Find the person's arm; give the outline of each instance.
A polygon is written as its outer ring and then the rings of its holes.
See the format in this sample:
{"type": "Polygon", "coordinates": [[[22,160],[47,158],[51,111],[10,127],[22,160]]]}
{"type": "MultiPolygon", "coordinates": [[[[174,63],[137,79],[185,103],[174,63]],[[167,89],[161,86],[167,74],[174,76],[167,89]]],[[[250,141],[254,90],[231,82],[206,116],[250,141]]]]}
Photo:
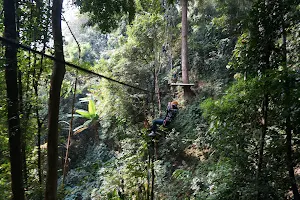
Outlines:
{"type": "Polygon", "coordinates": [[[168,120],[168,115],[170,111],[171,107],[171,102],[168,102],[166,114],[164,119],[163,126],[165,126],[167,122],[169,119],[168,120]]]}
{"type": "Polygon", "coordinates": [[[168,112],[172,107],[171,106],[171,102],[168,102],[167,109],[168,112]]]}

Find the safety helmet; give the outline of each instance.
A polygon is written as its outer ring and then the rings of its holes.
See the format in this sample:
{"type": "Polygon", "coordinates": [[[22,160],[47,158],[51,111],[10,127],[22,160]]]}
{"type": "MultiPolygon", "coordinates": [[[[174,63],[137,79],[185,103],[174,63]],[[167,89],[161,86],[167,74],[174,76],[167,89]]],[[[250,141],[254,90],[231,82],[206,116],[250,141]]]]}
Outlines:
{"type": "Polygon", "coordinates": [[[178,106],[178,102],[177,101],[173,101],[172,100],[171,105],[175,105],[178,106]]]}

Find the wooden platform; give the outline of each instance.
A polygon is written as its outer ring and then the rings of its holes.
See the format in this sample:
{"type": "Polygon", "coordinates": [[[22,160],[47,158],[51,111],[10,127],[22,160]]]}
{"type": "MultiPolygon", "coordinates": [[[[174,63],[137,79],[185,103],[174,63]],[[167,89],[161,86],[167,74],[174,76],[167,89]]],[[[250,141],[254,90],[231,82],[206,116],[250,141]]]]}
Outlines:
{"type": "Polygon", "coordinates": [[[170,83],[171,86],[193,86],[196,84],[190,83],[188,84],[184,83],[170,83]]]}

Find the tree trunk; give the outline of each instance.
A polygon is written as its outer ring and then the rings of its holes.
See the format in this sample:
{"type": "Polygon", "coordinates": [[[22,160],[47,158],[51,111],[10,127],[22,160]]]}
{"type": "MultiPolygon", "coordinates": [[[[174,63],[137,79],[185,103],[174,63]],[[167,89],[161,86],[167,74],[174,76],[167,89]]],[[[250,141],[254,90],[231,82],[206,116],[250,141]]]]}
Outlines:
{"type": "Polygon", "coordinates": [[[148,156],[147,171],[147,193],[146,191],[147,195],[147,200],[151,199],[150,198],[150,174],[149,170],[151,166],[151,152],[150,148],[151,148],[150,144],[148,142],[148,156]]]}
{"type": "MultiPolygon", "coordinates": [[[[5,49],[5,53],[6,63],[5,73],[7,92],[8,121],[8,129],[9,137],[10,153],[11,171],[12,193],[13,196],[12,199],[17,200],[24,200],[25,198],[23,183],[22,168],[21,138],[19,111],[18,87],[17,66],[17,48],[14,46],[7,45],[5,49]]],[[[15,16],[16,18],[15,8],[16,0],[4,0],[4,27],[5,25],[4,33],[4,37],[8,39],[16,41],[17,38],[15,16]]]]}
{"type": "MultiPolygon", "coordinates": [[[[25,135],[26,129],[21,129],[23,133],[22,137],[20,138],[22,139],[21,143],[22,159],[23,174],[24,182],[24,186],[26,190],[28,187],[28,174],[26,158],[26,137],[25,135]]],[[[26,113],[26,115],[30,115],[28,114],[26,113]]],[[[26,118],[28,117],[26,117],[25,120],[27,120],[26,118]]]]}
{"type": "MultiPolygon", "coordinates": [[[[188,84],[189,83],[188,68],[188,26],[187,16],[188,6],[187,0],[181,0],[182,10],[182,40],[181,57],[182,75],[182,81],[184,84],[188,84]]],[[[190,86],[183,86],[184,92],[184,96],[185,100],[188,100],[193,94],[192,89],[191,91],[190,86]]]]}
{"type": "MultiPolygon", "coordinates": [[[[298,191],[298,187],[296,181],[294,172],[294,168],[292,156],[292,144],[291,139],[292,141],[291,123],[289,113],[288,116],[286,118],[286,132],[287,136],[286,139],[287,157],[286,159],[287,165],[288,170],[290,178],[290,182],[294,196],[294,200],[300,200],[299,192],[298,191]]],[[[286,95],[288,95],[288,93],[289,89],[286,90],[286,95]]]]}
{"type": "MultiPolygon", "coordinates": [[[[261,199],[261,173],[263,166],[263,158],[264,154],[265,138],[267,133],[268,121],[268,114],[269,100],[268,89],[267,91],[268,84],[268,80],[265,80],[264,85],[265,90],[264,93],[262,107],[262,116],[261,121],[262,125],[261,130],[261,134],[259,143],[259,154],[257,172],[256,176],[257,184],[257,200],[261,199]]],[[[266,63],[262,67],[262,73],[266,75],[266,70],[270,68],[270,63],[269,59],[271,54],[270,45],[269,47],[270,41],[265,47],[265,54],[262,59],[262,62],[266,63]]]]}
{"type": "Polygon", "coordinates": [[[260,200],[261,198],[260,186],[261,186],[261,177],[262,166],[264,153],[265,138],[267,130],[267,123],[268,105],[268,95],[266,94],[265,93],[262,105],[263,115],[261,120],[262,124],[262,129],[259,144],[259,151],[258,164],[256,176],[257,186],[257,200],[260,200]]]}
{"type": "Polygon", "coordinates": [[[188,30],[187,13],[187,9],[188,11],[187,4],[187,0],[181,0],[182,8],[182,44],[181,55],[182,73],[182,79],[183,83],[189,83],[188,70],[188,49],[187,38],[188,30]]]}
{"type": "Polygon", "coordinates": [[[155,176],[154,163],[155,159],[154,161],[154,153],[155,155],[154,149],[154,147],[155,149],[154,144],[155,146],[154,141],[152,141],[152,152],[151,157],[152,157],[151,161],[152,159],[151,168],[151,179],[152,177],[151,184],[151,200],[154,200],[154,186],[155,176]]]}
{"type": "MultiPolygon", "coordinates": [[[[42,177],[41,158],[41,134],[43,122],[44,121],[40,119],[39,109],[38,102],[38,93],[39,95],[38,88],[38,84],[43,71],[43,62],[44,56],[42,56],[40,62],[40,68],[36,78],[33,81],[33,86],[36,98],[36,103],[35,110],[37,122],[37,132],[38,150],[38,174],[40,187],[42,184],[42,177]]],[[[44,34],[43,47],[43,54],[45,51],[46,45],[46,41],[47,33],[44,34]]]]}
{"type": "Polygon", "coordinates": [[[36,108],[37,122],[38,128],[37,132],[38,142],[38,170],[39,184],[41,187],[42,183],[42,176],[41,161],[41,134],[42,124],[39,118],[39,115],[38,108],[36,108]]]}
{"type": "Polygon", "coordinates": [[[160,72],[161,67],[160,64],[160,56],[158,53],[158,59],[156,55],[155,57],[155,66],[154,70],[155,78],[154,76],[155,86],[155,92],[157,96],[158,108],[159,115],[160,119],[162,117],[161,100],[160,92],[159,81],[158,77],[160,72]]]}
{"type": "MultiPolygon", "coordinates": [[[[264,87],[263,95],[262,112],[261,124],[262,124],[261,130],[261,134],[259,143],[259,154],[257,171],[256,176],[257,186],[256,184],[257,190],[257,200],[261,200],[262,198],[261,196],[263,184],[262,186],[262,179],[261,175],[262,175],[264,153],[265,139],[267,133],[268,123],[269,96],[269,87],[268,89],[269,83],[269,78],[268,71],[266,70],[270,69],[270,59],[272,50],[273,42],[271,37],[270,39],[270,34],[272,34],[268,31],[268,24],[264,21],[260,22],[260,19],[256,19],[257,21],[255,22],[256,26],[256,30],[259,34],[259,29],[263,27],[264,33],[260,33],[261,38],[259,37],[257,38],[258,42],[261,41],[261,44],[264,50],[260,53],[262,54],[259,60],[261,69],[262,76],[265,77],[263,81],[264,87]]],[[[267,16],[268,10],[266,6],[266,3],[262,3],[264,4],[261,4],[261,11],[258,10],[258,13],[262,14],[264,17],[267,16]]]]}
{"type": "MultiPolygon", "coordinates": [[[[41,161],[41,135],[42,123],[40,119],[39,110],[38,106],[36,104],[35,109],[36,116],[37,122],[37,127],[38,125],[37,132],[38,150],[38,171],[39,183],[41,187],[42,182],[42,178],[41,161]]],[[[33,81],[33,87],[35,92],[36,100],[37,102],[38,100],[38,83],[37,81],[33,81]]],[[[43,58],[42,56],[41,63],[42,65],[43,58]]]]}
{"type": "MultiPolygon", "coordinates": [[[[43,123],[46,118],[45,116],[44,120],[42,120],[40,118],[38,105],[36,105],[35,109],[37,121],[38,128],[37,129],[38,150],[38,174],[40,187],[42,184],[42,174],[43,176],[41,164],[42,163],[41,148],[41,135],[43,123]]],[[[38,93],[39,95],[38,88],[38,83],[42,74],[43,70],[43,64],[44,56],[42,55],[40,63],[40,69],[37,76],[36,81],[33,81],[33,86],[35,91],[35,95],[38,102],[38,93]]],[[[44,31],[43,38],[43,47],[42,52],[45,53],[46,47],[47,45],[49,26],[46,21],[46,27],[44,31]]],[[[37,3],[37,8],[39,13],[41,13],[42,5],[42,4],[41,0],[38,0],[37,3]]],[[[50,9],[47,9],[47,16],[50,16],[50,9]]],[[[50,2],[48,2],[48,3],[50,7],[50,2]]]]}
{"type": "Polygon", "coordinates": [[[285,91],[285,106],[286,120],[285,124],[286,128],[285,129],[287,137],[286,138],[287,158],[286,158],[288,173],[289,171],[290,180],[290,184],[291,184],[294,197],[294,200],[300,200],[300,197],[297,184],[296,181],[294,171],[294,167],[292,155],[292,135],[291,116],[290,118],[291,111],[290,107],[291,103],[290,96],[291,96],[290,91],[290,81],[289,74],[287,66],[287,40],[284,17],[282,20],[283,40],[283,45],[282,43],[283,49],[283,62],[285,78],[284,93],[285,91]]]}
{"type": "Polygon", "coordinates": [[[156,84],[155,79],[156,74],[155,69],[154,67],[153,74],[153,92],[151,94],[152,110],[152,113],[151,114],[154,119],[155,116],[155,99],[154,101],[155,95],[155,88],[156,84]]]}
{"type": "MultiPolygon", "coordinates": [[[[57,185],[58,151],[58,119],[59,113],[60,95],[61,87],[65,72],[65,65],[59,62],[55,61],[51,79],[50,95],[49,100],[49,105],[48,134],[47,157],[47,161],[48,166],[47,170],[46,187],[45,200],[57,200],[57,185]]],[[[64,61],[63,49],[63,45],[61,25],[62,0],[53,0],[52,15],[52,24],[54,43],[54,51],[55,58],[61,61],[64,61]]]]}

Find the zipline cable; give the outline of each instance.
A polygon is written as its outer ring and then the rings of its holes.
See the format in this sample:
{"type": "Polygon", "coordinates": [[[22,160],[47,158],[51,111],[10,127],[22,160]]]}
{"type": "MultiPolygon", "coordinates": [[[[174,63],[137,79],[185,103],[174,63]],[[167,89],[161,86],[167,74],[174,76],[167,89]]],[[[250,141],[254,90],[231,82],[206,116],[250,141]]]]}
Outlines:
{"type": "Polygon", "coordinates": [[[7,43],[11,45],[14,45],[28,51],[32,51],[33,53],[41,55],[52,60],[66,65],[70,67],[74,68],[83,72],[91,74],[98,77],[106,79],[109,81],[113,82],[129,87],[148,93],[154,93],[145,89],[122,82],[105,76],[94,72],[90,70],[86,69],[74,64],[54,58],[53,56],[49,55],[37,50],[35,50],[29,47],[11,40],[5,38],[0,36],[0,41],[7,43]]]}

